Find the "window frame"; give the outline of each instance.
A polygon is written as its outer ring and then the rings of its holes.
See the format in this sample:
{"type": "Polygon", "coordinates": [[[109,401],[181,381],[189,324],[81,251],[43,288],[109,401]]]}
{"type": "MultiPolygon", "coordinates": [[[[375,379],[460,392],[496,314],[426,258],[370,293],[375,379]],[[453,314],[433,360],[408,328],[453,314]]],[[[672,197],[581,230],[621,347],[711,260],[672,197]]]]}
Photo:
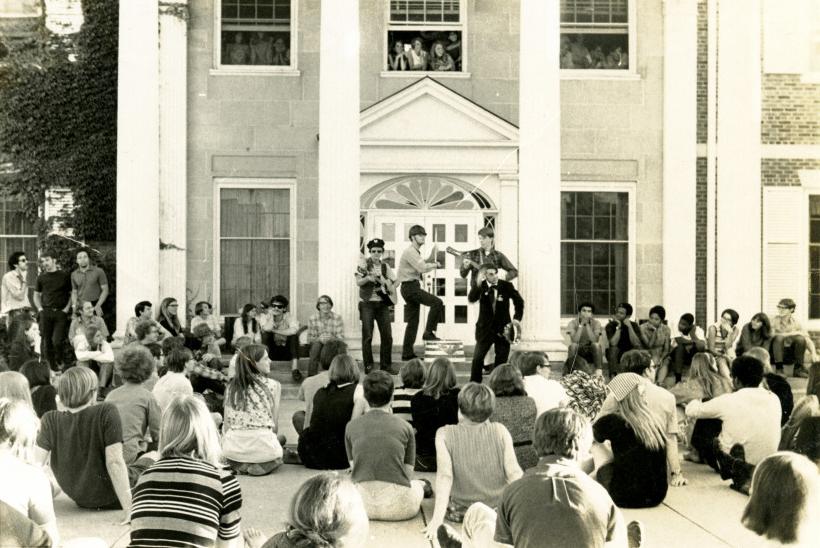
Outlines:
{"type": "Polygon", "coordinates": [[[468,22],[467,17],[468,11],[467,6],[468,0],[459,0],[459,23],[426,24],[428,23],[401,25],[391,23],[390,16],[390,0],[384,0],[384,29],[382,35],[382,58],[380,76],[387,78],[421,78],[435,75],[436,78],[471,78],[471,73],[466,69],[469,69],[469,53],[467,30],[468,22]],[[387,70],[387,59],[390,47],[387,38],[387,34],[392,31],[416,31],[420,32],[431,31],[438,31],[452,28],[457,26],[461,35],[461,45],[462,71],[457,72],[439,71],[393,71],[387,70]]]}
{"type": "Polygon", "coordinates": [[[290,0],[290,66],[239,65],[223,65],[221,61],[222,43],[221,39],[222,25],[222,0],[214,0],[214,21],[212,47],[212,67],[209,71],[211,75],[265,75],[298,76],[302,73],[298,69],[298,11],[299,0],[290,0]]]}
{"type": "Polygon", "coordinates": [[[297,215],[296,201],[297,187],[295,178],[256,178],[220,177],[214,179],[213,218],[213,238],[212,242],[213,252],[212,274],[214,314],[222,320],[228,315],[236,315],[232,310],[226,314],[221,310],[221,236],[220,232],[221,220],[221,191],[225,189],[241,190],[254,189],[272,190],[283,189],[289,190],[289,213],[290,217],[289,230],[290,234],[289,239],[290,243],[289,256],[291,267],[289,274],[290,295],[288,297],[291,303],[298,303],[298,293],[296,272],[297,268],[297,215]]]}
{"type": "MultiPolygon", "coordinates": [[[[28,273],[27,280],[31,289],[33,286],[32,281],[37,279],[37,265],[39,257],[38,249],[38,236],[36,232],[29,234],[12,234],[0,233],[0,240],[15,239],[29,239],[34,241],[35,252],[32,256],[27,253],[27,258],[32,266],[28,273]]],[[[8,202],[21,202],[13,196],[0,196],[0,213],[6,214],[8,202]]],[[[25,252],[25,248],[19,250],[25,252]]],[[[28,296],[31,297],[31,291],[28,296]]],[[[24,213],[21,208],[20,211],[24,213]]],[[[8,256],[4,258],[8,259],[8,256]]]]}
{"type": "MultiPolygon", "coordinates": [[[[581,80],[588,79],[599,79],[606,80],[610,79],[621,80],[635,80],[640,78],[637,68],[637,53],[638,49],[637,22],[636,18],[637,14],[636,0],[627,0],[627,15],[628,19],[627,24],[627,31],[629,62],[629,68],[625,70],[609,69],[559,69],[561,79],[577,79],[581,80]]],[[[559,34],[563,34],[563,24],[559,23],[559,34]]]]}
{"type": "MultiPolygon", "coordinates": [[[[636,192],[636,184],[632,182],[606,182],[584,181],[562,181],[560,192],[589,192],[594,193],[598,192],[623,193],[627,194],[628,213],[627,218],[628,225],[627,230],[627,302],[633,304],[637,313],[636,292],[636,237],[637,233],[636,192]]],[[[561,314],[562,330],[577,314],[566,315],[561,314]]],[[[612,311],[599,311],[595,312],[595,317],[601,319],[610,318],[612,311]]],[[[561,238],[559,244],[563,244],[565,240],[561,238]]],[[[563,293],[563,284],[559,292],[563,293]]]]}
{"type": "MultiPolygon", "coordinates": [[[[800,170],[799,174],[802,188],[801,212],[798,221],[801,225],[800,236],[798,243],[800,262],[800,285],[797,289],[798,296],[794,298],[797,304],[796,315],[798,319],[806,322],[802,325],[809,331],[820,330],[820,318],[810,318],[810,309],[809,292],[811,288],[810,283],[810,250],[811,246],[810,229],[810,217],[809,212],[811,195],[820,197],[820,170],[800,170]]],[[[764,284],[764,293],[768,289],[764,284]]]]}

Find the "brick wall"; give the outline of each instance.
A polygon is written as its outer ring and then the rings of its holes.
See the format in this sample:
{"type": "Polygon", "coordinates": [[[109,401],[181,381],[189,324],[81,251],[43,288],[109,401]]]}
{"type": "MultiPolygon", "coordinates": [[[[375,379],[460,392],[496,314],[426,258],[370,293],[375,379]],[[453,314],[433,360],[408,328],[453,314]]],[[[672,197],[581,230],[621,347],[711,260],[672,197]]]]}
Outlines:
{"type": "Polygon", "coordinates": [[[763,74],[761,137],[763,144],[820,144],[820,85],[816,84],[801,83],[800,74],[763,74]]]}
{"type": "Polygon", "coordinates": [[[707,311],[707,297],[706,293],[707,277],[707,224],[706,220],[707,214],[707,158],[701,157],[696,160],[696,198],[697,202],[696,211],[696,225],[697,229],[696,242],[696,294],[695,298],[696,306],[695,315],[697,324],[704,327],[708,324],[707,311]]]}
{"type": "Polygon", "coordinates": [[[707,91],[708,83],[707,60],[707,31],[708,27],[707,8],[707,4],[706,0],[698,0],[697,41],[697,143],[705,143],[707,138],[707,91]]]}
{"type": "Polygon", "coordinates": [[[763,186],[800,186],[798,170],[820,170],[820,159],[783,159],[763,158],[761,161],[761,175],[763,186]]]}

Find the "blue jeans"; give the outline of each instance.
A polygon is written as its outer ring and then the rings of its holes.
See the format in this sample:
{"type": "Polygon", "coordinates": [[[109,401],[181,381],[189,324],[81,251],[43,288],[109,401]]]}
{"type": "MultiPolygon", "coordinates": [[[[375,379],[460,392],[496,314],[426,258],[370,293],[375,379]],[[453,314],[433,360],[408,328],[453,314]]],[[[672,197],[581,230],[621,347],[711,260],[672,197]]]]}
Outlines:
{"type": "Polygon", "coordinates": [[[365,371],[371,368],[375,369],[372,350],[372,342],[374,331],[374,321],[378,326],[380,337],[380,363],[379,368],[389,370],[392,365],[392,330],[389,305],[383,302],[375,301],[359,302],[360,315],[362,327],[362,348],[365,371]]]}

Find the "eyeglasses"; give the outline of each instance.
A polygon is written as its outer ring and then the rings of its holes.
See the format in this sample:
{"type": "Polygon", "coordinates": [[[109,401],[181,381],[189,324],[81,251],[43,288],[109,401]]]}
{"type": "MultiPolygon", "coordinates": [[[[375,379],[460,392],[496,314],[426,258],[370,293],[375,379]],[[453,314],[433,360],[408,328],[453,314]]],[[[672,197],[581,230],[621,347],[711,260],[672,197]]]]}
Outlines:
{"type": "Polygon", "coordinates": [[[24,263],[28,262],[26,258],[21,258],[19,259],[18,260],[18,264],[20,263],[24,263]]]}
{"type": "Polygon", "coordinates": [[[167,305],[169,308],[172,307],[178,307],[178,303],[175,303],[167,305]]]}
{"type": "Polygon", "coordinates": [[[271,308],[280,309],[284,309],[285,307],[284,305],[278,304],[273,304],[272,303],[271,308]]]}
{"type": "Polygon", "coordinates": [[[372,249],[369,251],[373,254],[383,254],[384,252],[383,250],[377,249],[372,249]]]}
{"type": "Polygon", "coordinates": [[[330,302],[325,300],[320,300],[322,301],[318,301],[318,304],[330,304],[330,302]]]}

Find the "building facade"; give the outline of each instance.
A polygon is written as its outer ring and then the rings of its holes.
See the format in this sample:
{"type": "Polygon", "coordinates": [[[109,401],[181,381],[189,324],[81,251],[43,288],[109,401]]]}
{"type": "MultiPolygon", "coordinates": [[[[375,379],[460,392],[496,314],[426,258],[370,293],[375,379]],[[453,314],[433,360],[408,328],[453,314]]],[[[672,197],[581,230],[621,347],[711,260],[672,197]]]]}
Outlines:
{"type": "MultiPolygon", "coordinates": [[[[745,320],[787,294],[798,302],[798,316],[820,325],[820,231],[820,153],[817,18],[807,16],[818,2],[794,0],[794,10],[777,9],[771,0],[738,3],[713,0],[615,0],[608,2],[517,0],[208,0],[121,4],[118,209],[118,324],[123,325],[135,301],[173,296],[182,301],[210,300],[222,317],[279,293],[289,296],[296,316],[306,321],[319,294],[331,294],[353,339],[359,327],[353,274],[364,240],[383,237],[393,261],[407,245],[408,226],[423,223],[442,267],[428,276],[428,288],[445,300],[443,335],[471,342],[476,310],[466,302],[467,284],[458,275],[458,257],[445,251],[476,248],[478,228],[494,226],[499,247],[521,269],[518,285],[527,302],[525,341],[540,348],[559,349],[561,327],[581,301],[591,300],[604,317],[621,301],[632,302],[639,318],[654,304],[666,304],[670,319],[691,311],[702,325],[712,322],[721,308],[735,307],[745,320]],[[121,222],[139,211],[139,222],[121,222]]],[[[397,305],[393,339],[401,338],[403,309],[397,305]]]]}

